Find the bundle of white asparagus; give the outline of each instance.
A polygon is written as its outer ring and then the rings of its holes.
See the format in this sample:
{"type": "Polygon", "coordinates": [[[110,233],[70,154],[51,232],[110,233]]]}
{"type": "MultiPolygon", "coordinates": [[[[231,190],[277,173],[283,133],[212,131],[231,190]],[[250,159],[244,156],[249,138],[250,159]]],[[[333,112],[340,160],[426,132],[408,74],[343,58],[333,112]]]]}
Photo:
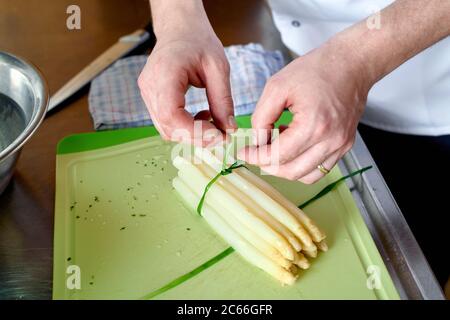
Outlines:
{"type": "MultiPolygon", "coordinates": [[[[298,277],[298,268],[305,269],[309,268],[309,262],[305,256],[315,258],[318,250],[326,251],[325,235],[308,216],[269,184],[245,168],[234,169],[230,174],[222,176],[207,190],[201,210],[201,214],[212,228],[247,261],[265,271],[277,279],[283,284],[292,285],[298,277]]],[[[207,185],[223,168],[223,153],[218,150],[213,153],[206,149],[196,148],[193,156],[187,158],[178,156],[173,161],[174,166],[178,169],[178,176],[173,179],[173,186],[188,206],[196,210],[207,185]]],[[[233,163],[233,159],[227,155],[227,161],[233,163]]]]}

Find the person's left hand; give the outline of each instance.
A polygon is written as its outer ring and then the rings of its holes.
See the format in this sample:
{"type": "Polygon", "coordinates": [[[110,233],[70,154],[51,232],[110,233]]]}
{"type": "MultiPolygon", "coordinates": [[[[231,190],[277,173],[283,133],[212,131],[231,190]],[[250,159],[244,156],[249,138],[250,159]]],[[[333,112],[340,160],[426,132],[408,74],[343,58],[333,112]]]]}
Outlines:
{"type": "Polygon", "coordinates": [[[337,44],[328,43],[302,57],[296,59],[279,72],[269,79],[252,117],[252,125],[254,132],[254,144],[239,151],[238,158],[247,162],[261,167],[264,172],[291,180],[297,180],[310,185],[325,175],[317,167],[321,164],[330,171],[337,162],[351,147],[354,141],[357,125],[364,108],[368,92],[372,84],[368,79],[362,63],[350,55],[350,51],[337,44]],[[274,124],[286,107],[293,113],[293,120],[272,143],[268,144],[268,131],[274,128],[274,124]]]}

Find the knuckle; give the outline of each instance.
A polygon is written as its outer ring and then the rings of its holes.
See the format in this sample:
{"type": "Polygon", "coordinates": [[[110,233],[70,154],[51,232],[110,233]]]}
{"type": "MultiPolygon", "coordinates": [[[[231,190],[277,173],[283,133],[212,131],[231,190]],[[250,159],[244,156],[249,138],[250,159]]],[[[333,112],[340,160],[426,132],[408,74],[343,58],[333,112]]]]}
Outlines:
{"type": "Polygon", "coordinates": [[[284,172],[282,176],[284,178],[290,181],[297,181],[299,177],[297,173],[293,172],[284,172]]]}
{"type": "Polygon", "coordinates": [[[142,90],[144,89],[146,85],[146,81],[145,76],[143,71],[139,76],[137,81],[138,87],[139,87],[141,91],[142,90]]]}
{"type": "Polygon", "coordinates": [[[147,73],[146,73],[150,79],[152,78],[156,78],[155,75],[163,76],[170,73],[179,68],[180,61],[174,61],[171,63],[163,56],[157,55],[159,56],[150,57],[145,68],[147,68],[147,73]]]}
{"type": "Polygon", "coordinates": [[[342,132],[340,132],[336,134],[333,140],[336,141],[334,142],[340,146],[346,146],[348,140],[348,136],[344,133],[342,132]]]}
{"type": "Polygon", "coordinates": [[[224,93],[218,97],[214,97],[212,98],[213,102],[221,106],[228,106],[233,103],[232,97],[230,93],[224,93]]]}
{"type": "Polygon", "coordinates": [[[278,154],[274,154],[271,156],[275,157],[276,156],[280,164],[285,164],[289,162],[297,156],[297,154],[292,153],[292,150],[287,148],[283,148],[279,149],[275,149],[278,154]]]}
{"type": "Polygon", "coordinates": [[[298,177],[295,175],[288,175],[286,178],[287,180],[292,181],[298,181],[298,177]]]}
{"type": "Polygon", "coordinates": [[[319,123],[318,123],[315,128],[314,132],[315,136],[321,137],[327,134],[329,130],[330,126],[329,122],[327,121],[323,121],[319,123]]]}
{"type": "Polygon", "coordinates": [[[227,74],[230,72],[230,66],[227,59],[226,59],[225,55],[208,55],[202,59],[203,65],[207,70],[214,71],[227,74]]]}
{"type": "Polygon", "coordinates": [[[266,89],[270,92],[273,92],[277,90],[281,85],[281,79],[277,76],[271,76],[268,80],[266,85],[266,89]]]}
{"type": "Polygon", "coordinates": [[[221,72],[225,73],[229,73],[230,71],[230,66],[226,58],[222,58],[224,59],[217,59],[215,63],[217,69],[221,72]]]}
{"type": "Polygon", "coordinates": [[[169,112],[167,108],[161,108],[157,110],[158,114],[159,122],[165,125],[170,123],[173,117],[171,113],[172,112],[169,112]]]}
{"type": "Polygon", "coordinates": [[[345,143],[343,148],[344,152],[345,153],[349,151],[353,146],[354,142],[354,138],[351,138],[350,140],[345,143]]]}

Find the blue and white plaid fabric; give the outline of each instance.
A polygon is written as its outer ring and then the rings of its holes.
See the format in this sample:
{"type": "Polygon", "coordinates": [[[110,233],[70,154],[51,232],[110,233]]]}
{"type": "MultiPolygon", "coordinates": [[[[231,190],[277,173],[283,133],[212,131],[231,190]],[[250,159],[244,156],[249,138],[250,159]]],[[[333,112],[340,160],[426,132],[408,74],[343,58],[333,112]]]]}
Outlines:
{"type": "MultiPolygon", "coordinates": [[[[141,97],[137,82],[138,77],[146,62],[148,56],[133,56],[119,60],[92,81],[89,97],[89,109],[93,119],[96,130],[102,130],[151,125],[152,121],[141,97]]],[[[259,44],[250,43],[246,45],[237,45],[224,48],[230,64],[231,74],[230,82],[235,109],[235,115],[251,114],[268,78],[284,66],[284,60],[282,54],[278,51],[267,51],[259,44]]],[[[204,89],[191,87],[186,94],[186,109],[193,114],[209,108],[204,89]]]]}

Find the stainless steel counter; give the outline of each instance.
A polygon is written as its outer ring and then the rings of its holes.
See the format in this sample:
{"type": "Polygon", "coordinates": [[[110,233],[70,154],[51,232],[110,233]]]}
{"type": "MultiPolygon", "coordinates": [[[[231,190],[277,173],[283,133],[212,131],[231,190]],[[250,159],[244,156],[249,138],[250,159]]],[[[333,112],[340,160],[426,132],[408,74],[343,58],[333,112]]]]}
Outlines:
{"type": "Polygon", "coordinates": [[[389,272],[402,299],[445,299],[442,291],[407,223],[372,158],[360,135],[358,134],[354,145],[350,152],[338,163],[344,174],[369,165],[374,165],[374,168],[366,172],[361,176],[355,176],[347,183],[366,223],[389,272]]]}

